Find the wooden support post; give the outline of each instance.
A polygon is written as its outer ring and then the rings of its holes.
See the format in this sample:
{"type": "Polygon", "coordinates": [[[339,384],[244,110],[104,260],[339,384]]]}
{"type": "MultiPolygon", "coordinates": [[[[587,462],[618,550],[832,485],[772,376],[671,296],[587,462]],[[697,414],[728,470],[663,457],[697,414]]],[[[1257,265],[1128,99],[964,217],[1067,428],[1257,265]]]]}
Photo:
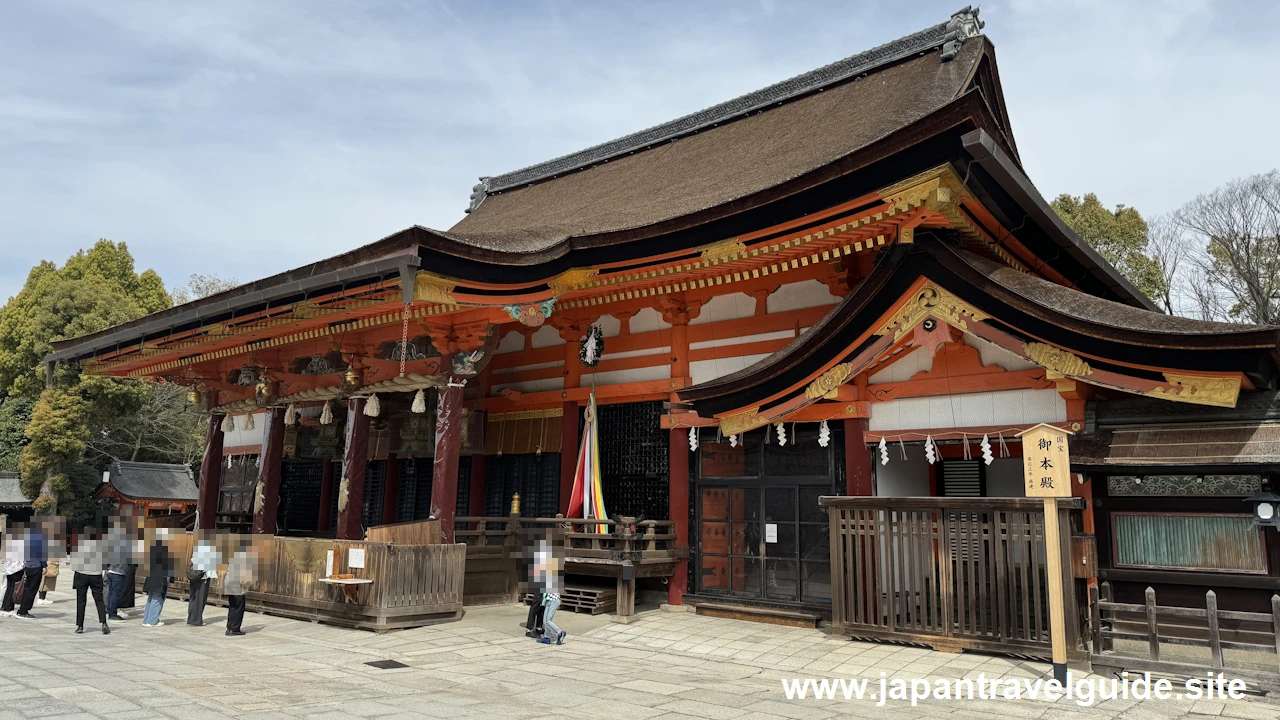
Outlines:
{"type": "Polygon", "coordinates": [[[475,517],[484,516],[485,488],[485,456],[479,453],[472,455],[470,459],[471,465],[468,514],[475,517]]]}
{"type": "Polygon", "coordinates": [[[1212,589],[1206,592],[1206,614],[1211,654],[1211,667],[1217,669],[1223,668],[1223,652],[1221,642],[1216,594],[1212,589]]]}
{"type": "MultiPolygon", "coordinates": [[[[675,543],[676,547],[687,547],[689,543],[689,453],[687,430],[676,429],[670,432],[669,487],[669,516],[674,525],[675,543]]],[[[682,559],[676,565],[674,572],[668,583],[668,605],[682,605],[688,582],[688,559],[682,559]]]]}
{"type": "Polygon", "coordinates": [[[268,408],[264,414],[263,439],[259,457],[259,473],[254,508],[253,534],[274,535],[277,531],[277,513],[280,499],[284,436],[284,408],[268,408]]]}
{"type": "Polygon", "coordinates": [[[320,506],[317,521],[317,532],[328,534],[333,526],[332,510],[334,493],[334,462],[327,459],[323,461],[321,472],[321,482],[319,502],[320,506]]]}
{"type": "Polygon", "coordinates": [[[396,522],[399,488],[400,463],[396,455],[389,453],[386,460],[384,494],[381,520],[382,524],[392,524],[396,522]]]}
{"type": "Polygon", "coordinates": [[[868,426],[868,418],[852,418],[844,420],[846,478],[846,494],[852,496],[874,496],[873,479],[873,463],[872,452],[867,446],[864,439],[868,426]]]}
{"type": "Polygon", "coordinates": [[[1061,683],[1066,683],[1067,648],[1062,553],[1062,538],[1056,497],[1044,497],[1046,564],[1049,594],[1050,628],[1054,677],[1061,683]]]}
{"type": "Polygon", "coordinates": [[[1145,592],[1145,607],[1148,633],[1149,651],[1150,659],[1154,662],[1160,660],[1160,649],[1158,633],[1158,623],[1156,599],[1156,593],[1152,587],[1148,587],[1145,592]]]}
{"type": "Polygon", "coordinates": [[[442,544],[454,543],[454,518],[456,513],[458,466],[461,447],[462,411],[462,378],[451,377],[450,385],[439,389],[439,399],[436,428],[431,501],[431,516],[439,521],[442,544]]]}
{"type": "Polygon", "coordinates": [[[367,398],[349,398],[347,412],[345,453],[341,480],[338,491],[339,514],[336,538],[357,541],[363,538],[362,518],[367,464],[370,418],[364,412],[367,398]]]}
{"type": "Polygon", "coordinates": [[[1280,594],[1273,594],[1271,604],[1272,608],[1274,639],[1277,658],[1277,662],[1280,663],[1280,594]]]}
{"type": "Polygon", "coordinates": [[[1099,656],[1103,653],[1101,619],[1099,590],[1097,585],[1090,585],[1088,589],[1091,632],[1092,640],[1092,648],[1094,657],[1099,656]]]}
{"type": "MultiPolygon", "coordinates": [[[[203,530],[211,530],[215,528],[217,508],[219,500],[223,457],[223,443],[224,435],[220,427],[226,414],[215,410],[210,413],[207,425],[201,471],[197,517],[197,528],[203,530]]],[[[210,403],[215,402],[214,395],[210,393],[210,403]]]]}

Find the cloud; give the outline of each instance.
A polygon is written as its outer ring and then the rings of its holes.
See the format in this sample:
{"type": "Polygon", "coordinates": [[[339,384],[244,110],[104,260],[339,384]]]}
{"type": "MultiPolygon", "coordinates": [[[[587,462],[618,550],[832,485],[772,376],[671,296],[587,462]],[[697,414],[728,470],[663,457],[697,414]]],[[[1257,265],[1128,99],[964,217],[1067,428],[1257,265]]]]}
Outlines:
{"type": "MultiPolygon", "coordinates": [[[[835,3],[614,3],[226,2],[202,4],[16,1],[0,4],[0,299],[18,291],[29,267],[43,258],[60,261],[102,236],[129,243],[141,267],[154,267],[173,286],[195,271],[248,281],[351,249],[413,224],[447,228],[459,219],[476,177],[507,172],[688,113],[947,19],[959,4],[835,3]]],[[[1106,203],[1129,203],[1148,213],[1163,211],[1230,178],[1280,166],[1277,146],[1269,137],[1277,102],[1266,74],[1280,58],[1264,29],[1280,20],[1273,4],[1012,3],[984,6],[1023,160],[1044,194],[1098,192],[1106,203]]]]}

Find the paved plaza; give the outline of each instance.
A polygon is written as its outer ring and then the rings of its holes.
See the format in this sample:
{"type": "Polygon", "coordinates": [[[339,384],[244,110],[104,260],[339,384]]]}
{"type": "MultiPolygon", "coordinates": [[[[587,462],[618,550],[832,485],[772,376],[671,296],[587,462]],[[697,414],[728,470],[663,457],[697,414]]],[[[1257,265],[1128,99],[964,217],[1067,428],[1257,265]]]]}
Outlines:
{"type": "Polygon", "coordinates": [[[0,619],[0,718],[102,718],[139,719],[234,718],[274,719],[423,718],[672,720],[679,718],[722,720],[817,720],[840,716],[909,718],[922,717],[1059,719],[1221,717],[1280,718],[1279,701],[1256,697],[1226,702],[1145,702],[1113,700],[1082,709],[1070,701],[928,700],[916,708],[891,699],[883,708],[868,700],[787,700],[779,682],[785,678],[909,678],[1044,677],[1048,665],[1014,659],[847,641],[820,632],[653,610],[626,626],[598,617],[561,613],[556,618],[570,634],[564,646],[542,646],[522,636],[523,608],[511,606],[470,608],[462,622],[381,635],[249,613],[245,621],[246,637],[223,636],[224,609],[209,607],[203,628],[185,626],[186,603],[169,600],[163,628],[143,629],[139,619],[115,624],[109,637],[87,627],[84,635],[72,634],[74,607],[67,593],[57,593],[55,605],[36,608],[37,620],[0,619]],[[391,659],[408,667],[381,670],[365,663],[391,659]]]}

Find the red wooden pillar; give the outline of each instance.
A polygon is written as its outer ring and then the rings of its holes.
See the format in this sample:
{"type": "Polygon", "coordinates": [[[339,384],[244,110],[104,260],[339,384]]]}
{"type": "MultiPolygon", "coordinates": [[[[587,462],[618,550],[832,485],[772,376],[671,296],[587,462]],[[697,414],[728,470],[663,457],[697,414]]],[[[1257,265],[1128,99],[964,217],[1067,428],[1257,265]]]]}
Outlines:
{"type": "Polygon", "coordinates": [[[259,457],[258,497],[262,500],[255,503],[255,511],[253,529],[254,534],[275,534],[277,529],[277,513],[281,483],[284,437],[284,408],[269,408],[264,415],[264,423],[263,440],[259,457]]]}
{"type": "Polygon", "coordinates": [[[563,512],[567,517],[576,469],[579,446],[578,404],[574,402],[564,402],[563,407],[562,425],[561,432],[560,477],[559,504],[563,512]]]}
{"type": "MultiPolygon", "coordinates": [[[[201,470],[197,516],[197,529],[214,530],[220,491],[224,435],[220,427],[226,414],[215,410],[210,412],[206,432],[201,470]]],[[[210,404],[215,402],[211,393],[210,404]]]]}
{"type": "Polygon", "coordinates": [[[864,418],[851,418],[844,421],[846,478],[846,494],[850,496],[874,496],[873,475],[873,452],[865,443],[865,433],[868,428],[868,420],[864,418]]]}
{"type": "Polygon", "coordinates": [[[461,447],[462,405],[462,388],[450,386],[461,383],[461,378],[451,377],[450,385],[439,389],[439,397],[436,428],[431,501],[431,516],[440,522],[441,538],[443,543],[454,543],[454,518],[456,513],[458,466],[461,447]]]}
{"type": "Polygon", "coordinates": [[[333,523],[332,512],[334,485],[334,462],[326,459],[322,465],[319,514],[317,520],[317,531],[321,533],[328,533],[333,523]]]}
{"type": "MultiPolygon", "coordinates": [[[[689,450],[687,429],[677,429],[670,431],[669,489],[669,515],[674,524],[677,546],[689,546],[688,528],[689,514],[689,450]]],[[[668,585],[668,603],[672,605],[681,605],[688,586],[688,560],[681,560],[677,565],[668,585]]]]}
{"type": "Polygon", "coordinates": [[[383,506],[381,515],[383,524],[391,524],[396,522],[397,505],[399,490],[399,479],[400,465],[396,454],[387,454],[383,506]]]}
{"type": "Polygon", "coordinates": [[[342,478],[339,489],[339,513],[336,538],[341,539],[356,540],[363,539],[362,516],[367,465],[370,419],[364,412],[367,398],[351,398],[348,402],[345,451],[342,478]]]}
{"type": "Polygon", "coordinates": [[[481,454],[472,454],[471,459],[471,467],[468,514],[474,517],[483,516],[484,511],[485,477],[485,456],[481,454]]]}

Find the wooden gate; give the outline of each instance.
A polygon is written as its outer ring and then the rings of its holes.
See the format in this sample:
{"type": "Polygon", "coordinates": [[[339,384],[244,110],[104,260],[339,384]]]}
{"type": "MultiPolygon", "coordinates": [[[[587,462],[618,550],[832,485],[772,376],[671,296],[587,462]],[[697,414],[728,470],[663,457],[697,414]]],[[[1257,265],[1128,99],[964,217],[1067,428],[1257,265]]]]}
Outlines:
{"type": "MultiPolygon", "coordinates": [[[[923,644],[942,650],[973,649],[1048,658],[1050,646],[1043,504],[1040,499],[1006,498],[935,498],[830,497],[821,499],[829,514],[832,570],[833,631],[852,637],[923,644]]],[[[1080,590],[1064,562],[1069,659],[1085,658],[1080,629],[1083,613],[1077,601],[1080,590]]],[[[1062,499],[1059,503],[1063,558],[1071,557],[1070,531],[1078,500],[1062,499]]]]}

